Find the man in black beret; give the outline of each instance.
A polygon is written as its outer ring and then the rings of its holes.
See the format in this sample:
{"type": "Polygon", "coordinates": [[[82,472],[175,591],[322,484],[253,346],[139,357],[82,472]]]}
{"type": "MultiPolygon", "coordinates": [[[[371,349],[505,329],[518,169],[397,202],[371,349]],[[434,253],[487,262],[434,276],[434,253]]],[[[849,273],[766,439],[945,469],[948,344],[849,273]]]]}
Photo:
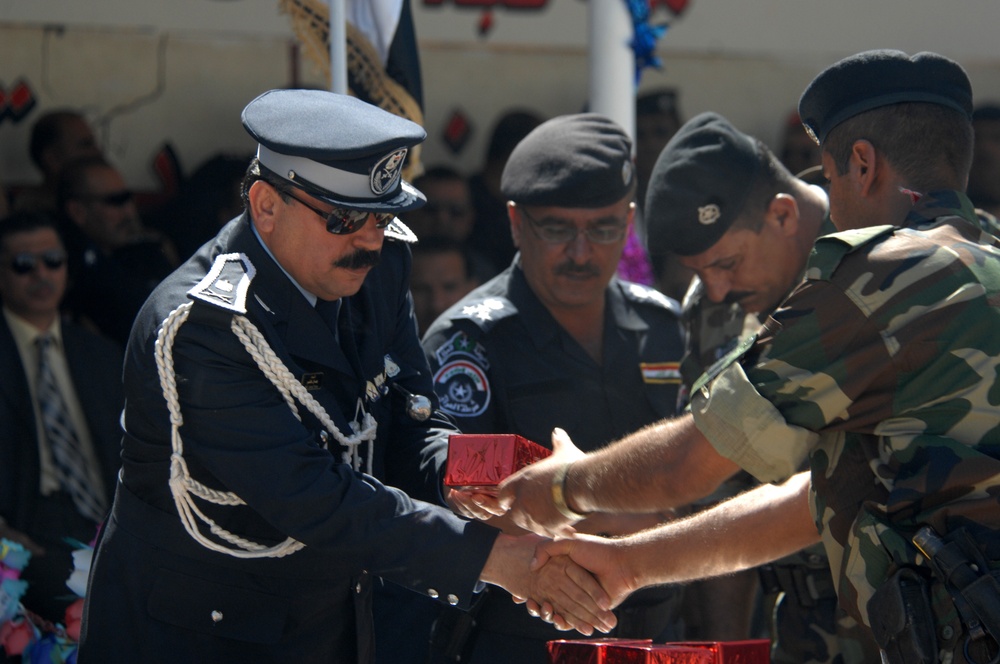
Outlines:
{"type": "Polygon", "coordinates": [[[562,621],[586,631],[613,626],[614,617],[591,602],[602,595],[594,579],[569,563],[530,576],[526,570],[536,539],[511,537],[430,503],[441,501],[441,474],[448,434],[456,431],[437,406],[408,295],[411,233],[394,215],[423,203],[422,194],[400,178],[407,151],[425,137],[420,126],[353,98],[322,91],[281,90],[264,93],[245,108],[242,123],[259,144],[243,185],[245,210],[156,289],[138,315],[125,358],[122,467],[114,504],[96,548],[83,622],[79,662],[372,662],[371,579],[379,576],[452,605],[468,607],[480,582],[499,583],[517,596],[551,600],[562,621]]]}
{"type": "Polygon", "coordinates": [[[554,505],[553,490],[576,513],[599,510],[642,511],[686,503],[705,495],[742,467],[765,484],[682,522],[611,542],[586,536],[541,546],[539,556],[567,554],[596,573],[615,598],[647,585],[726,573],[771,561],[822,540],[827,551],[842,608],[870,630],[888,662],[983,662],[996,658],[999,632],[996,583],[989,570],[1000,568],[1000,454],[996,445],[1000,304],[1000,240],[980,229],[972,204],[964,194],[972,152],[972,87],[960,65],[937,54],[872,51],[845,58],[818,75],[800,98],[800,116],[821,143],[824,174],[829,181],[830,215],[840,232],[817,239],[802,281],[758,330],[700,378],[693,388],[690,413],[647,428],[585,457],[569,446],[502,483],[499,503],[517,523],[545,532],[562,532],[572,520],[554,505]]]}
{"type": "MultiPolygon", "coordinates": [[[[549,447],[554,427],[563,426],[584,449],[596,449],[630,431],[673,414],[679,385],[678,363],[683,346],[676,302],[647,287],[621,280],[614,276],[634,213],[635,174],[629,138],[621,127],[601,114],[588,113],[556,117],[535,128],[512,150],[501,179],[513,239],[520,251],[505,271],[457,302],[428,329],[423,343],[443,410],[454,418],[464,433],[515,433],[549,447]]],[[[546,624],[529,619],[502,590],[492,588],[475,610],[475,628],[468,631],[464,644],[457,637],[467,625],[451,610],[440,618],[434,637],[448,660],[478,663],[547,663],[546,641],[561,637],[546,624]]],[[[616,636],[679,638],[679,588],[646,590],[619,608],[616,636]]],[[[656,509],[647,514],[615,518],[597,514],[577,524],[582,532],[622,534],[658,524],[662,517],[656,509]]],[[[470,515],[485,516],[469,495],[456,495],[457,505],[470,515]]],[[[524,532],[501,519],[496,523],[510,533],[524,532]]]]}
{"type": "MultiPolygon", "coordinates": [[[[722,116],[708,111],[687,122],[664,149],[654,168],[646,202],[649,249],[657,254],[669,254],[696,274],[683,305],[687,344],[681,371],[687,392],[707,368],[721,359],[738,344],[745,331],[758,328],[800,280],[816,237],[837,231],[828,217],[828,199],[824,190],[794,177],[762,141],[741,132],[722,116]]],[[[703,626],[699,638],[746,638],[759,574],[761,590],[775,605],[770,615],[773,663],[866,662],[878,659],[878,649],[853,619],[838,610],[836,594],[825,551],[818,544],[756,571],[722,577],[693,585],[687,596],[699,598],[686,603],[695,624],[703,626]]],[[[697,507],[701,508],[736,495],[757,484],[750,474],[741,471],[697,507]]]]}

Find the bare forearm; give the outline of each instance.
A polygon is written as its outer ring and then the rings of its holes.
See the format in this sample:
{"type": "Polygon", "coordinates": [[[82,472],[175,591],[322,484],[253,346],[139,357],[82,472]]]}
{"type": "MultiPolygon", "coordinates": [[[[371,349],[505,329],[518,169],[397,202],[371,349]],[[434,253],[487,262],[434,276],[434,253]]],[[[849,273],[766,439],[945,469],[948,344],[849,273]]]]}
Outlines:
{"type": "Polygon", "coordinates": [[[719,484],[738,470],[736,465],[719,455],[698,430],[690,416],[684,416],[650,425],[610,445],[575,462],[567,478],[566,489],[568,503],[579,512],[655,512],[688,504],[711,493],[719,484]]]}
{"type": "Polygon", "coordinates": [[[802,472],[780,486],[764,485],[691,517],[616,541],[623,546],[623,563],[640,587],[669,582],[680,582],[726,574],[754,567],[775,560],[819,541],[819,536],[809,511],[808,500],[809,476],[802,472]]]}

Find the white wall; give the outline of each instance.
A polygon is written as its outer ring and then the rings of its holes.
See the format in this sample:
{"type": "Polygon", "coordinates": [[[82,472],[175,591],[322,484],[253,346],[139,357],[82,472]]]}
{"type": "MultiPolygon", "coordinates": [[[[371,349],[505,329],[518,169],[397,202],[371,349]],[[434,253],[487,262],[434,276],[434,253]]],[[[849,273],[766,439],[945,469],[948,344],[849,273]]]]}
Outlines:
{"type": "MultiPolygon", "coordinates": [[[[81,106],[97,127],[106,151],[135,188],[155,188],[150,162],[162,143],[172,143],[187,173],[216,151],[245,152],[254,147],[238,122],[240,109],[261,90],[291,84],[324,85],[315,66],[296,52],[288,18],[279,12],[277,0],[0,0],[0,88],[9,91],[17,80],[27,80],[40,100],[34,113],[59,106],[81,106]]],[[[659,46],[665,68],[644,73],[641,89],[672,85],[681,91],[681,107],[686,117],[707,109],[721,111],[742,128],[773,144],[787,111],[793,108],[804,85],[825,65],[852,52],[879,47],[937,51],[961,61],[969,71],[978,99],[1000,99],[1000,3],[995,0],[753,0],[691,0],[687,12],[674,22],[659,46]]],[[[493,9],[493,30],[483,39],[476,32],[483,10],[453,5],[425,6],[422,0],[412,0],[421,53],[428,141],[423,152],[424,163],[447,162],[471,173],[478,166],[493,120],[508,107],[530,107],[546,115],[579,111],[587,101],[587,5],[583,0],[548,0],[544,11],[493,9]],[[440,139],[447,117],[458,107],[474,122],[470,142],[460,154],[451,154],[440,139]]],[[[0,122],[0,182],[31,182],[37,177],[26,157],[29,116],[23,123],[0,122]]]]}

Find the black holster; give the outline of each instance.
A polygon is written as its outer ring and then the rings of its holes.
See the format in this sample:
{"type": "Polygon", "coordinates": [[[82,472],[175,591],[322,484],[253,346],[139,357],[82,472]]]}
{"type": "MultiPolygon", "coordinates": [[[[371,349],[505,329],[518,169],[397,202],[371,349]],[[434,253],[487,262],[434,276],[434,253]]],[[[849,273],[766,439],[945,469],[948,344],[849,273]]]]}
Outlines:
{"type": "Polygon", "coordinates": [[[886,660],[892,664],[932,664],[938,661],[938,650],[935,621],[930,600],[930,580],[914,568],[904,567],[891,576],[874,594],[868,604],[869,618],[875,640],[886,655],[886,660]]]}
{"type": "Polygon", "coordinates": [[[914,544],[927,556],[936,576],[944,585],[954,602],[966,631],[965,656],[969,661],[981,664],[1000,662],[1000,583],[997,578],[1000,572],[991,571],[987,560],[970,533],[964,528],[957,529],[942,539],[931,527],[925,526],[920,529],[913,539],[914,544]]]}

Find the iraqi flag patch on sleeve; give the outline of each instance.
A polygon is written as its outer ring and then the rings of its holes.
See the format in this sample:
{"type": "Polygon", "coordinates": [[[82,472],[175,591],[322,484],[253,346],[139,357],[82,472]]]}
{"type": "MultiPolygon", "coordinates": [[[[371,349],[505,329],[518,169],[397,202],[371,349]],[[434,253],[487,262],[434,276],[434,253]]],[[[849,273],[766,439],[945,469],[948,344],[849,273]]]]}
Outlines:
{"type": "Polygon", "coordinates": [[[680,384],[681,380],[680,366],[680,362],[656,362],[654,363],[640,363],[640,367],[644,383],[651,384],[680,384]]]}

